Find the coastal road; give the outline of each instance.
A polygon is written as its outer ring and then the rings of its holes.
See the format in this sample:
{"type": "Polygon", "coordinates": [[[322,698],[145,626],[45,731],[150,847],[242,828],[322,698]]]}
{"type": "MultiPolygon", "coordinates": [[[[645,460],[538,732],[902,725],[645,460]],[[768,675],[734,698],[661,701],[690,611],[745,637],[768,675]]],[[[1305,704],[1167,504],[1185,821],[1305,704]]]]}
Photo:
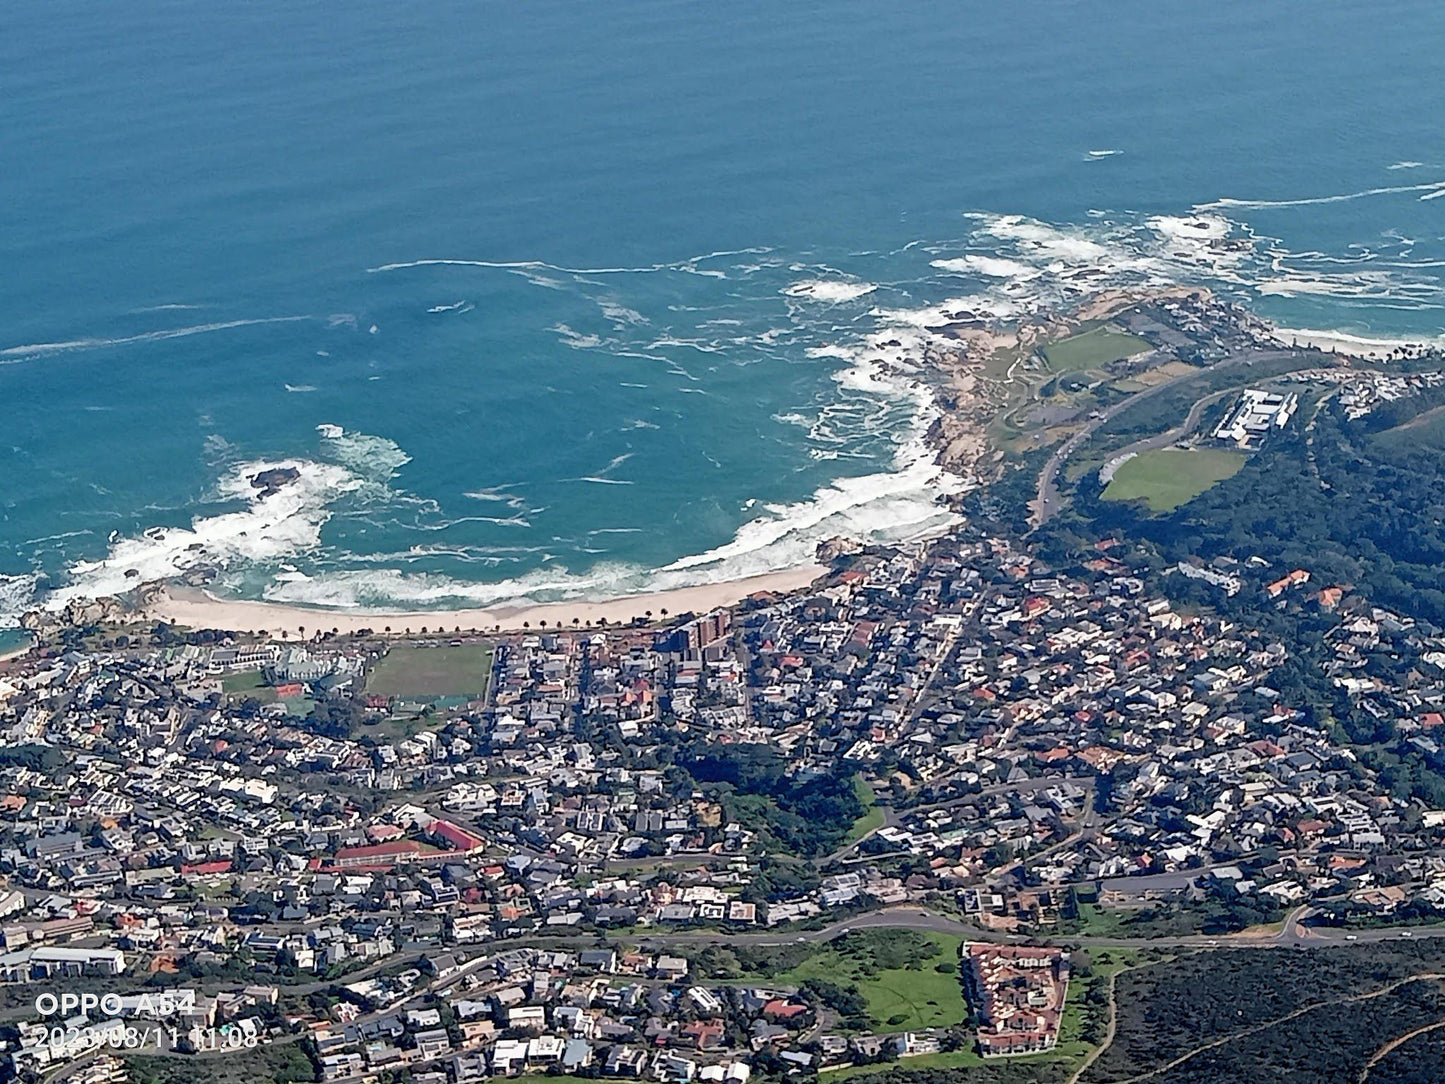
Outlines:
{"type": "Polygon", "coordinates": [[[1403,927],[1351,930],[1298,926],[1307,909],[1301,907],[1289,915],[1278,933],[1243,933],[1224,935],[1188,935],[1154,938],[1100,937],[1082,935],[1034,936],[986,930],[973,924],[911,904],[853,916],[819,929],[792,933],[773,932],[733,933],[718,931],[680,931],[633,938],[643,945],[660,946],[715,943],[763,946],[826,942],[845,933],[862,929],[907,929],[919,932],[959,935],[976,941],[1062,943],[1101,948],[1289,948],[1306,949],[1399,940],[1445,937],[1445,927],[1403,927]]]}

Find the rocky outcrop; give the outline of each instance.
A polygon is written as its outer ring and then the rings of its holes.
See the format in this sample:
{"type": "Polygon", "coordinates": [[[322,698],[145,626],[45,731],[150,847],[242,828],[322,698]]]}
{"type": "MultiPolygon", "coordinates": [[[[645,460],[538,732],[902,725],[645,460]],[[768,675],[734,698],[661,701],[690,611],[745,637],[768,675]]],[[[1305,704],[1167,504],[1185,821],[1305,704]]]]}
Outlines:
{"type": "Polygon", "coordinates": [[[818,544],[815,553],[817,561],[822,564],[827,564],[842,557],[855,555],[863,551],[864,547],[862,543],[857,540],[844,537],[834,537],[818,544]]]}
{"type": "Polygon", "coordinates": [[[268,497],[274,494],[287,485],[297,480],[300,476],[299,470],[292,467],[277,467],[259,472],[250,479],[251,486],[260,491],[262,497],[268,497]]]}
{"type": "Polygon", "coordinates": [[[20,627],[39,635],[44,636],[66,627],[76,628],[110,624],[123,624],[127,619],[128,609],[119,598],[105,598],[90,600],[73,600],[59,611],[31,610],[20,617],[20,627]]]}

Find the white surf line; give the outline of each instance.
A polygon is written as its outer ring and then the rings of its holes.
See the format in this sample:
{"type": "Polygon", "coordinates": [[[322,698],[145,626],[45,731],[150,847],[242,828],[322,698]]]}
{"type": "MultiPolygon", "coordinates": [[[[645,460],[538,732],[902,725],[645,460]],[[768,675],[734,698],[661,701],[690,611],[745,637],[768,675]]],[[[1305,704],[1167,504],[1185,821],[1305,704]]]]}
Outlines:
{"type": "Polygon", "coordinates": [[[695,271],[698,263],[708,260],[731,256],[766,254],[772,250],[764,246],[734,250],[722,250],[671,262],[634,267],[603,267],[583,268],[558,265],[541,260],[499,261],[450,258],[431,258],[389,263],[367,268],[367,273],[379,273],[433,266],[455,266],[507,270],[549,270],[567,274],[582,275],[642,274],[668,271],[695,271]]]}
{"type": "Polygon", "coordinates": [[[280,317],[245,319],[148,332],[130,336],[111,338],[98,337],[48,343],[28,344],[0,349],[0,358],[21,358],[74,351],[172,339],[249,326],[307,321],[316,318],[311,316],[280,317]]]}
{"type": "Polygon", "coordinates": [[[1194,206],[1195,211],[1238,209],[1260,209],[1283,208],[1344,202],[1380,195],[1420,192],[1433,193],[1421,199],[1435,198],[1445,194],[1445,180],[1414,185],[1377,187],[1350,193],[1286,200],[1252,200],[1227,197],[1194,206]]]}

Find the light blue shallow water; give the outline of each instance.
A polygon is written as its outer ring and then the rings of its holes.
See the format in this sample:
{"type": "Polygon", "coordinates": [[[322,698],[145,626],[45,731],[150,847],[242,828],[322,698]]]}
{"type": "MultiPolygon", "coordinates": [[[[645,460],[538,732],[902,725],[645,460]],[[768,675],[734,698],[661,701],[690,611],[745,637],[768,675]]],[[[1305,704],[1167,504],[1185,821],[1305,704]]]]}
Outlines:
{"type": "Polygon", "coordinates": [[[0,567],[0,612],[27,605],[37,587],[97,593],[201,560],[222,566],[225,591],[333,604],[422,604],[633,589],[782,567],[830,533],[923,531],[939,521],[915,442],[920,400],[902,377],[868,370],[867,337],[918,336],[919,311],[955,298],[999,315],[1070,302],[1081,269],[1103,269],[1106,283],[1202,280],[1286,325],[1415,338],[1441,334],[1445,172],[1438,54],[1445,18],[1438,4],[1155,4],[615,3],[65,4],[10,0],[0,18],[0,567]],[[258,502],[245,473],[274,462],[302,470],[300,484],[258,502]],[[1228,235],[1237,249],[1209,248],[1199,236],[1228,235]]]}

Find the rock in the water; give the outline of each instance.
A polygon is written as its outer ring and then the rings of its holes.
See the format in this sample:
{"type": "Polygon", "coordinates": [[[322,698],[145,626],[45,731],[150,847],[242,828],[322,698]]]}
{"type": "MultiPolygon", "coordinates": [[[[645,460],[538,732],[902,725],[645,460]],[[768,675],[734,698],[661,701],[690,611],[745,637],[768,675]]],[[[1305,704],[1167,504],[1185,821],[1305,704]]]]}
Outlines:
{"type": "Polygon", "coordinates": [[[285,486],[297,480],[300,476],[299,470],[293,467],[277,467],[258,472],[249,480],[252,487],[261,491],[262,497],[269,497],[285,486]]]}

